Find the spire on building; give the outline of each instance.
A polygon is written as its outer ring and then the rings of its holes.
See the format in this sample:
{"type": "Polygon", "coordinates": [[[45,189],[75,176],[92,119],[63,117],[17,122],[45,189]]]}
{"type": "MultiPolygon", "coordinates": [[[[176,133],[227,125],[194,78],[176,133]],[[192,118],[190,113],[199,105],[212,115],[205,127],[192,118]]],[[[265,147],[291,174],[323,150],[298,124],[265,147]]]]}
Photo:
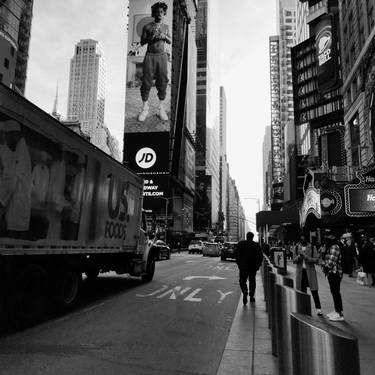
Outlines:
{"type": "Polygon", "coordinates": [[[58,112],[58,83],[57,81],[56,92],[54,103],[52,114],[52,116],[56,118],[56,119],[60,121],[62,116],[58,112]]]}

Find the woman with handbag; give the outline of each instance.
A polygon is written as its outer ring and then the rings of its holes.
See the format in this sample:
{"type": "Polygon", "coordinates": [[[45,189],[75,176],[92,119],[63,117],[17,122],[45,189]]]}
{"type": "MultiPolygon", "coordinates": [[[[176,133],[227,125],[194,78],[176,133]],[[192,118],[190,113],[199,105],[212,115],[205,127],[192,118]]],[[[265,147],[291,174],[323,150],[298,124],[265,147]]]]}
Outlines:
{"type": "Polygon", "coordinates": [[[310,244],[306,241],[304,236],[301,236],[300,242],[296,245],[296,253],[294,258],[294,262],[296,265],[296,277],[295,281],[296,289],[306,293],[307,291],[307,287],[309,287],[313,298],[317,314],[319,316],[323,315],[321,309],[321,305],[319,296],[318,291],[318,284],[316,272],[315,265],[320,263],[320,255],[315,246],[310,244]]]}

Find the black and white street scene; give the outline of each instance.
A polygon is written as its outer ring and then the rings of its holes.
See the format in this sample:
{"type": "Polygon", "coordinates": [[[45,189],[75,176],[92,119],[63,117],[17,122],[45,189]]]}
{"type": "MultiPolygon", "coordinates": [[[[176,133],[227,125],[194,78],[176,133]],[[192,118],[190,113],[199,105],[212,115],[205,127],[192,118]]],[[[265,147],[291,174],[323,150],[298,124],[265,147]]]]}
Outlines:
{"type": "Polygon", "coordinates": [[[375,0],[162,0],[85,1],[81,0],[0,0],[0,375],[374,375],[375,362],[375,0]]]}

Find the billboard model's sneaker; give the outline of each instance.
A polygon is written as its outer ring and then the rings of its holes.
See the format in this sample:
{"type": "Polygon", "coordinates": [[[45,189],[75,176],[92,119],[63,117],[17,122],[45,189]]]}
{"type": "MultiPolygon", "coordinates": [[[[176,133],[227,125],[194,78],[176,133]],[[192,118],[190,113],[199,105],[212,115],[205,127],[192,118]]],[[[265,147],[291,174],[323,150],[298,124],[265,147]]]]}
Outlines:
{"type": "Polygon", "coordinates": [[[167,121],[168,119],[168,117],[164,107],[164,101],[160,100],[159,105],[159,118],[163,121],[167,121]]]}
{"type": "Polygon", "coordinates": [[[149,110],[149,106],[146,104],[144,104],[144,105],[141,112],[140,113],[138,117],[138,121],[143,122],[144,122],[147,116],[148,116],[149,110]]]}

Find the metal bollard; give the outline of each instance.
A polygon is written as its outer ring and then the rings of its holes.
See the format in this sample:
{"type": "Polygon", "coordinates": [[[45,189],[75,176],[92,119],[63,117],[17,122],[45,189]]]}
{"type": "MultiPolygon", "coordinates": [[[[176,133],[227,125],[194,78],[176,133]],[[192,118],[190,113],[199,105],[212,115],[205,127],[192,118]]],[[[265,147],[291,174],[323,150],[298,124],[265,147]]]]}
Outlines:
{"type": "Polygon", "coordinates": [[[324,321],[314,319],[309,316],[293,312],[290,316],[291,323],[293,370],[290,374],[299,375],[360,375],[360,365],[359,358],[358,341],[356,337],[349,333],[324,321]]]}
{"type": "MultiPolygon", "coordinates": [[[[278,356],[278,340],[277,336],[279,331],[278,324],[277,308],[276,301],[276,283],[285,286],[292,288],[294,283],[292,279],[283,276],[279,274],[275,274],[275,280],[272,286],[274,290],[269,294],[271,295],[270,302],[271,300],[270,307],[269,316],[271,316],[271,329],[272,349],[272,353],[274,356],[278,356]]],[[[272,285],[272,277],[270,278],[272,285]]]]}
{"type": "Polygon", "coordinates": [[[276,300],[277,322],[277,345],[279,369],[279,375],[291,375],[293,367],[292,360],[292,350],[291,327],[290,313],[295,312],[311,315],[311,299],[308,294],[282,285],[276,284],[276,300]]]}
{"type": "Polygon", "coordinates": [[[266,311],[269,312],[269,308],[270,290],[270,285],[269,274],[273,272],[273,267],[271,266],[267,266],[266,269],[266,276],[265,280],[266,290],[266,311]]]}

